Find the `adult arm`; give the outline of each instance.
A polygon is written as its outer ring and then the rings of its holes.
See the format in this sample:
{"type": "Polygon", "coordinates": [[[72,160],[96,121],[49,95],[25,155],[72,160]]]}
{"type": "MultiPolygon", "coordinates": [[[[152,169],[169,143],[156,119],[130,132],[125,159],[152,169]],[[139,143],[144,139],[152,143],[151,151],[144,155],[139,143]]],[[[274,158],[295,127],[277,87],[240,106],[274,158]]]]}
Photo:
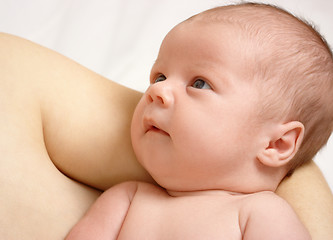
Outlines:
{"type": "Polygon", "coordinates": [[[132,113],[141,94],[111,81],[85,68],[64,56],[26,40],[8,34],[0,33],[0,177],[0,235],[2,239],[63,239],[70,229],[83,215],[91,204],[100,195],[100,191],[88,187],[87,185],[103,190],[117,183],[127,180],[140,180],[147,181],[151,179],[135,159],[130,140],[130,124],[132,113]]]}
{"type": "MultiPolygon", "coordinates": [[[[11,35],[0,33],[1,57],[1,79],[2,95],[11,93],[10,98],[6,97],[8,108],[19,104],[22,108],[33,101],[35,113],[30,112],[30,116],[37,118],[41,127],[38,131],[42,136],[48,154],[53,163],[61,172],[78,181],[102,190],[107,189],[111,186],[122,181],[131,179],[140,180],[149,180],[149,176],[137,162],[131,146],[130,135],[130,125],[133,112],[136,105],[142,94],[138,92],[122,86],[95,73],[67,58],[53,51],[23,39],[11,35]]],[[[34,120],[34,125],[37,120],[33,119],[24,119],[29,116],[21,116],[23,121],[34,120]]],[[[29,135],[36,134],[37,130],[29,135]]],[[[35,130],[38,126],[30,129],[35,130]]]]}
{"type": "Polygon", "coordinates": [[[333,196],[327,183],[321,172],[314,162],[312,161],[306,164],[305,164],[295,171],[293,175],[283,180],[277,190],[277,194],[284,198],[294,209],[303,223],[309,231],[313,240],[320,240],[333,239],[333,196]]]}

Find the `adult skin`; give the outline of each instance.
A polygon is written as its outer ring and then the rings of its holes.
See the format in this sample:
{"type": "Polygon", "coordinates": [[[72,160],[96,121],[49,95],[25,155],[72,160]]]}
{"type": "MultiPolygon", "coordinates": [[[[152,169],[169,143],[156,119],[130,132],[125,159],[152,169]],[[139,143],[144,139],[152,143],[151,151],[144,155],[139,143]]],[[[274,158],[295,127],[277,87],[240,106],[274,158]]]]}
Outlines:
{"type": "MultiPolygon", "coordinates": [[[[130,142],[130,124],[133,111],[142,94],[119,85],[94,73],[57,53],[25,40],[6,34],[0,34],[0,154],[0,196],[0,235],[2,239],[62,239],[95,199],[99,196],[100,191],[125,180],[139,180],[153,182],[151,178],[136,161],[130,142]]],[[[281,184],[277,192],[292,205],[310,231],[314,239],[329,239],[333,234],[330,228],[333,223],[333,200],[332,195],[324,179],[315,164],[310,163],[297,170],[293,176],[281,184]]]]}

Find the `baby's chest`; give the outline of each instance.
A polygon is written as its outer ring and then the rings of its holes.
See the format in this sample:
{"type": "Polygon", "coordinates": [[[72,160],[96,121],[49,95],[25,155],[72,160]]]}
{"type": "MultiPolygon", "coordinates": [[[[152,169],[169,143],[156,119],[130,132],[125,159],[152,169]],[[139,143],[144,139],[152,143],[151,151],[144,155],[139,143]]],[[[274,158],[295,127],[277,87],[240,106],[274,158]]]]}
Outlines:
{"type": "Polygon", "coordinates": [[[189,239],[193,240],[198,239],[241,239],[241,235],[238,216],[239,211],[237,206],[231,202],[225,201],[212,197],[184,197],[180,198],[160,199],[149,198],[145,199],[137,199],[132,203],[124,223],[118,239],[161,239],[170,239],[175,240],[180,239],[184,240],[189,239]]]}

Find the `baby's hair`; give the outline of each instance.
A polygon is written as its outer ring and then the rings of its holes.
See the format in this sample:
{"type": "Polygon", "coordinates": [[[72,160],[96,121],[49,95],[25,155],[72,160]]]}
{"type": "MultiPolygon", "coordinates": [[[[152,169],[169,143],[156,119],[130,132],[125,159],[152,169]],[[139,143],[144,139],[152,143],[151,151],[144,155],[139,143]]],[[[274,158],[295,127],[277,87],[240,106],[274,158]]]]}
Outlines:
{"type": "Polygon", "coordinates": [[[264,121],[270,119],[281,119],[286,122],[291,121],[301,121],[305,127],[305,135],[300,148],[290,164],[290,174],[298,166],[312,159],[315,155],[326,143],[333,129],[333,60],[330,48],[325,40],[312,25],[281,8],[272,5],[246,2],[239,4],[219,7],[208,10],[192,17],[184,22],[198,21],[210,23],[226,23],[235,26],[241,39],[245,39],[244,44],[241,48],[248,61],[250,71],[248,80],[254,81],[261,96],[258,105],[258,117],[264,121]]]}

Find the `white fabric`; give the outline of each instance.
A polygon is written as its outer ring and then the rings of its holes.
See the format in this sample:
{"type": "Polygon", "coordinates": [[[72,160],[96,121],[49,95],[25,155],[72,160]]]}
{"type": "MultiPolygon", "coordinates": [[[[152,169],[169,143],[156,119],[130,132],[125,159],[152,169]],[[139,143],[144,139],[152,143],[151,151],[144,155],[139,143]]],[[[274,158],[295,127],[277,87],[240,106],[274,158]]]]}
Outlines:
{"type": "MultiPolygon", "coordinates": [[[[164,36],[174,25],[196,13],[212,7],[237,2],[224,0],[89,0],[0,0],[0,31],[14,34],[28,39],[59,52],[69,57],[90,69],[106,77],[132,88],[143,91],[147,88],[150,68],[156,58],[159,46],[164,36]]],[[[333,0],[267,0],[261,2],[273,3],[290,10],[297,15],[314,22],[331,45],[333,45],[333,0]]],[[[333,143],[332,137],[328,146],[317,155],[316,160],[322,171],[333,190],[333,143]]]]}

